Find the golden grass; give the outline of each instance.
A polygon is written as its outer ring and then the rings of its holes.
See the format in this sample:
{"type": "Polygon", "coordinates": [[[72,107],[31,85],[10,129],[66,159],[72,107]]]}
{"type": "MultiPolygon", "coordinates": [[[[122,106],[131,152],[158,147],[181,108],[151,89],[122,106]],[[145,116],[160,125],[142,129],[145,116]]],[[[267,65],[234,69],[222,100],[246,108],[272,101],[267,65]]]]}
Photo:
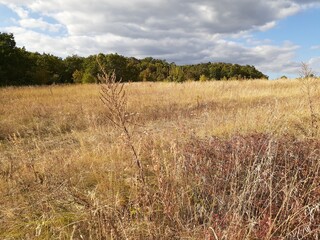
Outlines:
{"type": "MultiPolygon", "coordinates": [[[[320,82],[313,82],[313,89],[309,98],[303,91],[301,82],[294,80],[269,81],[257,80],[253,81],[164,83],[125,83],[128,100],[128,111],[132,114],[135,124],[130,126],[134,143],[145,169],[148,181],[147,186],[140,187],[123,132],[112,126],[106,117],[106,110],[99,98],[100,85],[79,85],[36,87],[0,88],[0,239],[182,239],[245,239],[287,239],[291,236],[313,237],[320,233],[318,228],[308,225],[312,232],[304,231],[294,222],[297,211],[289,215],[284,229],[278,221],[280,216],[262,214],[254,217],[240,215],[240,202],[228,205],[228,197],[235,196],[225,190],[221,195],[226,199],[214,199],[200,195],[207,191],[197,174],[206,174],[193,168],[189,169],[191,176],[185,176],[186,156],[191,143],[214,136],[227,141],[235,136],[251,136],[255,134],[265,134],[276,139],[285,136],[294,136],[301,141],[307,140],[319,141],[319,131],[311,123],[311,115],[309,110],[310,98],[316,113],[320,112],[320,94],[317,90],[320,82]],[[226,214],[214,223],[208,215],[216,214],[214,208],[226,214]],[[218,203],[228,206],[228,212],[218,203]],[[259,225],[265,220],[265,229],[259,225]]],[[[215,147],[205,142],[195,148],[195,152],[204,159],[211,158],[196,149],[215,147]]],[[[301,208],[312,208],[315,214],[319,216],[318,198],[301,208]]],[[[312,182],[315,191],[308,198],[319,196],[319,188],[312,182]]],[[[283,185],[292,190],[296,180],[283,185]]],[[[269,168],[268,162],[261,162],[259,166],[269,168]]],[[[234,171],[244,172],[240,164],[234,171]]],[[[257,176],[243,174],[247,180],[257,176]]],[[[319,163],[313,165],[313,171],[320,167],[319,163]]],[[[236,184],[239,179],[235,178],[229,182],[236,184]]],[[[281,205],[279,213],[286,207],[281,205]]],[[[316,155],[320,149],[313,149],[316,155]]],[[[317,174],[312,180],[319,179],[317,174]]],[[[265,200],[271,200],[269,194],[265,200]]]]}
{"type": "MultiPolygon", "coordinates": [[[[307,121],[302,121],[308,118],[308,100],[301,89],[300,82],[291,80],[271,81],[258,81],[206,82],[189,82],[181,84],[171,83],[134,83],[126,85],[127,95],[129,99],[129,112],[136,114],[140,124],[147,128],[162,130],[162,127],[166,128],[171,126],[176,129],[193,130],[196,134],[207,135],[229,135],[235,132],[245,133],[255,131],[262,132],[269,131],[290,131],[296,134],[300,134],[300,130],[295,127],[303,128],[307,121]]],[[[59,135],[68,132],[86,131],[106,126],[106,120],[103,115],[105,110],[99,99],[99,85],[81,85],[73,86],[65,86],[14,88],[4,88],[0,90],[1,99],[0,116],[1,125],[0,132],[0,138],[3,139],[14,134],[30,136],[59,135]]],[[[319,92],[315,92],[313,96],[314,106],[319,107],[319,92]]]]}

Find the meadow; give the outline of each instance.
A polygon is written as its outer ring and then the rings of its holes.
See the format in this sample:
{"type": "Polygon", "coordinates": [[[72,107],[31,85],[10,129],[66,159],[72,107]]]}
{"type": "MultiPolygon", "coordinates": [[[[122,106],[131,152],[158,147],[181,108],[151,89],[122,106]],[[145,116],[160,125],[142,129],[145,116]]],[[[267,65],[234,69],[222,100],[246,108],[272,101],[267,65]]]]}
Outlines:
{"type": "Polygon", "coordinates": [[[209,81],[205,82],[163,83],[144,82],[124,84],[126,102],[120,112],[125,119],[125,128],[114,124],[109,120],[120,121],[101,100],[101,85],[55,85],[42,87],[0,87],[0,239],[220,239],[320,239],[320,115],[320,80],[308,79],[299,80],[209,81]]]}

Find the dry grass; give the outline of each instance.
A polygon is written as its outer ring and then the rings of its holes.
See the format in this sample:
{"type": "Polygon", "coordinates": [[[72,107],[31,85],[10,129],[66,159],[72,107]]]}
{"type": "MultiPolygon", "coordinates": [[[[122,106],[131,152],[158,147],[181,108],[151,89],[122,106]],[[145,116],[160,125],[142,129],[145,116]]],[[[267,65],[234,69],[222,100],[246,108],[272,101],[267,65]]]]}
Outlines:
{"type": "Polygon", "coordinates": [[[307,96],[300,81],[271,81],[189,82],[181,84],[169,83],[132,83],[124,85],[127,95],[127,109],[135,123],[127,126],[135,149],[144,169],[145,185],[140,183],[127,139],[122,130],[113,126],[108,119],[108,112],[99,98],[100,87],[96,85],[8,88],[0,88],[0,239],[257,239],[316,239],[320,234],[320,138],[317,126],[320,96],[316,80],[307,96]],[[312,111],[310,114],[310,99],[312,103],[312,111]]]}

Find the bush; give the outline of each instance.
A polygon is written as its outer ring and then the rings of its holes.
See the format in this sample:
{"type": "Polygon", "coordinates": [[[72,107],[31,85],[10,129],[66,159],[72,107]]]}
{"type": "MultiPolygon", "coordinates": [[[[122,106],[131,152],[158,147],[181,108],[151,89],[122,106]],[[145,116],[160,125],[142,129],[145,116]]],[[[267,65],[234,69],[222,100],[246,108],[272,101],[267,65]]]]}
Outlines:
{"type": "Polygon", "coordinates": [[[204,82],[209,80],[208,77],[202,74],[199,79],[200,82],[204,82]]]}
{"type": "Polygon", "coordinates": [[[97,82],[97,79],[91,75],[92,74],[86,72],[86,73],[83,74],[82,79],[82,83],[93,83],[97,82]]]}

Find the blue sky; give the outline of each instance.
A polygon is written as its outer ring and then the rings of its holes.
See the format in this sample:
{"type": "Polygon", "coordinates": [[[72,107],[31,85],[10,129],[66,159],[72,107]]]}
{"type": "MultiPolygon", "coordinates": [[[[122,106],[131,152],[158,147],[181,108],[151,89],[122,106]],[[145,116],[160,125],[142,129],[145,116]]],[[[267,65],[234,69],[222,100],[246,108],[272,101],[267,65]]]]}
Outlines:
{"type": "Polygon", "coordinates": [[[0,4],[0,27],[4,27],[9,26],[12,24],[12,20],[10,19],[17,17],[16,14],[4,5],[0,4]]]}
{"type": "Polygon", "coordinates": [[[181,64],[218,61],[253,65],[273,79],[285,75],[295,78],[299,71],[299,66],[302,61],[308,63],[316,73],[320,75],[320,32],[317,25],[320,21],[320,1],[306,0],[302,1],[294,0],[195,0],[94,0],[80,3],[76,0],[0,0],[0,32],[12,32],[19,47],[25,46],[27,50],[50,53],[62,57],[75,54],[85,56],[101,52],[106,53],[112,53],[116,52],[125,56],[133,56],[139,58],[150,56],[181,64]]]}
{"type": "Polygon", "coordinates": [[[293,15],[279,21],[275,27],[267,31],[263,32],[258,32],[254,35],[259,39],[269,39],[275,43],[280,44],[284,41],[290,41],[298,46],[296,61],[308,61],[310,58],[319,56],[320,52],[320,31],[316,24],[320,22],[320,8],[310,8],[293,15]],[[314,49],[315,47],[319,47],[318,49],[314,49]]]}

